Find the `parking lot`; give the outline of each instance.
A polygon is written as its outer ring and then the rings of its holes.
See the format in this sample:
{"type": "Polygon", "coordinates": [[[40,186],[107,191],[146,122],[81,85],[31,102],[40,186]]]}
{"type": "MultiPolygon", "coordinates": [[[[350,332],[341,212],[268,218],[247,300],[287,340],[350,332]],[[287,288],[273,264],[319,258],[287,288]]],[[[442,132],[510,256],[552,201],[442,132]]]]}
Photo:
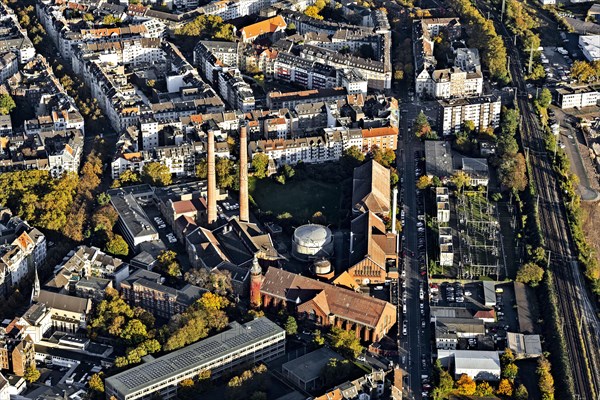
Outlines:
{"type": "Polygon", "coordinates": [[[542,64],[546,73],[546,79],[549,84],[571,84],[570,71],[573,62],[567,50],[561,47],[545,47],[542,53],[541,58],[542,64]]]}

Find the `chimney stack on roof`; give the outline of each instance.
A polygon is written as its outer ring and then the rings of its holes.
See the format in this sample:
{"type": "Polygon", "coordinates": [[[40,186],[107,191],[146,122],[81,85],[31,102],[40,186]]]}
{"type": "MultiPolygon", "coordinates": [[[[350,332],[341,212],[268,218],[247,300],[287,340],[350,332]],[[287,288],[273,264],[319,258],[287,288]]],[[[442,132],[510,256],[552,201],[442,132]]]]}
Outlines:
{"type": "Polygon", "coordinates": [[[207,164],[208,174],[207,178],[208,182],[207,195],[207,224],[210,226],[216,222],[217,218],[216,191],[216,180],[215,157],[215,143],[214,132],[209,129],[207,134],[208,134],[207,164]]]}
{"type": "Polygon", "coordinates": [[[248,185],[248,157],[247,150],[248,146],[247,141],[247,130],[246,126],[241,126],[240,131],[240,189],[239,208],[240,212],[239,217],[241,222],[249,222],[249,208],[248,185]]]}

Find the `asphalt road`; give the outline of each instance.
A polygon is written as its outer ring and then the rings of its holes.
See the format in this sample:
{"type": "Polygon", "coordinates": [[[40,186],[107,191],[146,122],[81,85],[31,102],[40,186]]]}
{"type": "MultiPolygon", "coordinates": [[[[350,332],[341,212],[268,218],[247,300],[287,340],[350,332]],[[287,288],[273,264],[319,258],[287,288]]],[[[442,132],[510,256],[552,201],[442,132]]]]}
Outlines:
{"type": "Polygon", "coordinates": [[[421,375],[430,375],[429,368],[424,371],[422,367],[422,356],[425,355],[430,368],[430,354],[428,328],[424,334],[421,329],[421,315],[419,303],[419,289],[423,283],[419,274],[417,242],[417,204],[416,200],[414,152],[423,149],[422,143],[415,138],[411,131],[413,122],[421,108],[418,102],[407,102],[402,105],[402,112],[401,117],[402,121],[404,146],[400,149],[397,161],[397,166],[403,178],[401,203],[405,214],[405,226],[403,227],[404,245],[406,252],[404,263],[406,271],[406,286],[403,290],[407,291],[407,314],[400,313],[401,317],[407,320],[407,336],[401,336],[400,351],[400,356],[405,357],[406,363],[404,367],[409,375],[408,381],[409,399],[421,399],[421,375]]]}

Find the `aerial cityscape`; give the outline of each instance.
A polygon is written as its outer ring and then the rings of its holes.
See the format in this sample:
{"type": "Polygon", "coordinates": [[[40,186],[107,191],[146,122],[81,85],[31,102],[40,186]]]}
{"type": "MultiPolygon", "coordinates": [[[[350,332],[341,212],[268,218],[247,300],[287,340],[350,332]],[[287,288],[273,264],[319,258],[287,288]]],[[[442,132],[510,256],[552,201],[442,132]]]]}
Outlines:
{"type": "Polygon", "coordinates": [[[578,0],[78,0],[3,0],[0,4],[0,400],[214,400],[600,400],[600,2],[578,0]]]}

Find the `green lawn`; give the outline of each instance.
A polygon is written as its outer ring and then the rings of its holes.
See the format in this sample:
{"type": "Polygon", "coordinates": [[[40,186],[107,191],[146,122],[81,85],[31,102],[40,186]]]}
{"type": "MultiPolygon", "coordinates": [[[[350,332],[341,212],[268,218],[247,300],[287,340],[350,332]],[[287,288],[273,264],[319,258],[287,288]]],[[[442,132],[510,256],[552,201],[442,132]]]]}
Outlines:
{"type": "Polygon", "coordinates": [[[252,197],[262,212],[270,211],[276,216],[285,212],[292,214],[293,218],[300,223],[309,221],[314,212],[321,211],[326,217],[328,222],[337,223],[340,218],[340,203],[342,192],[340,183],[336,184],[322,182],[308,179],[304,180],[292,180],[282,185],[270,179],[264,179],[260,180],[251,178],[249,184],[250,192],[252,197]]]}

